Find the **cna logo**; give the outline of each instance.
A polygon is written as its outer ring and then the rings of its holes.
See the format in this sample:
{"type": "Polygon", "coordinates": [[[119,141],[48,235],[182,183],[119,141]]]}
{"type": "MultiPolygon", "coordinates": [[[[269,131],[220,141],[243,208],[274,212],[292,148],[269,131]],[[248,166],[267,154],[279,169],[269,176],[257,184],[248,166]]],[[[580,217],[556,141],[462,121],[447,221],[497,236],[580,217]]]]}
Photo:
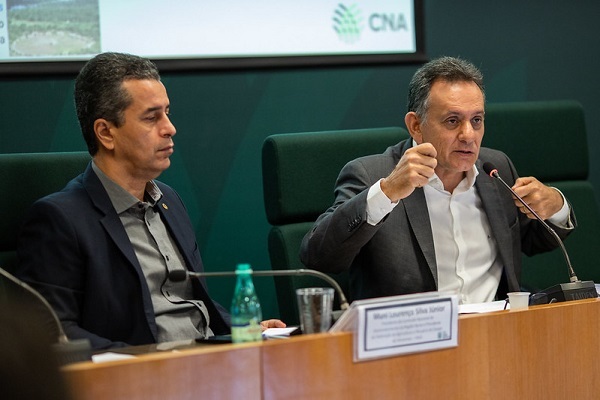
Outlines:
{"type": "Polygon", "coordinates": [[[411,29],[410,25],[405,13],[390,9],[378,10],[371,12],[365,20],[362,15],[361,11],[355,3],[350,6],[339,3],[334,11],[333,18],[333,29],[338,34],[339,39],[349,44],[353,44],[359,41],[366,25],[367,30],[366,35],[392,35],[409,33],[411,29]]]}
{"type": "Polygon", "coordinates": [[[336,32],[340,40],[350,44],[357,42],[360,38],[361,32],[363,29],[363,19],[361,13],[356,4],[349,6],[340,3],[334,11],[333,20],[333,28],[336,32]]]}

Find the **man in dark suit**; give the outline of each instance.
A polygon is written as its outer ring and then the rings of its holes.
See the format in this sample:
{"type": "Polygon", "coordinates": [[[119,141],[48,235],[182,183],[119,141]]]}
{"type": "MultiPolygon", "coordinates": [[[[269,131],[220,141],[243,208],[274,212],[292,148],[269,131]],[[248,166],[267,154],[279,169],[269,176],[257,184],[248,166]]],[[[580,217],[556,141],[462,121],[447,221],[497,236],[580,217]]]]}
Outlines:
{"type": "Polygon", "coordinates": [[[501,152],[480,147],[484,132],[485,97],[482,74],[473,64],[457,58],[442,57],[426,64],[416,72],[409,85],[408,106],[405,123],[412,138],[388,148],[383,154],[363,157],[349,163],[342,169],[336,184],[334,205],[318,218],[313,228],[303,239],[300,257],[307,267],[334,273],[350,269],[350,297],[356,299],[441,290],[457,291],[461,303],[485,302],[504,297],[508,291],[518,291],[520,286],[521,251],[529,255],[550,250],[558,246],[554,239],[521,203],[482,170],[483,162],[492,162],[503,177],[524,200],[564,238],[576,225],[575,217],[567,201],[557,189],[546,186],[533,177],[519,178],[509,158],[501,152]]]}
{"type": "MultiPolygon", "coordinates": [[[[65,188],[36,202],[25,219],[19,239],[18,255],[20,263],[16,274],[36,288],[46,297],[57,313],[69,338],[88,338],[95,349],[209,337],[229,333],[229,316],[222,307],[210,299],[204,283],[194,281],[174,282],[168,279],[169,272],[179,270],[202,271],[203,267],[191,222],[181,199],[172,188],[155,180],[169,165],[174,148],[173,137],[176,131],[169,118],[170,106],[168,96],[155,65],[147,59],[120,53],[104,53],[93,58],[81,70],[75,83],[75,101],[80,125],[92,159],[85,172],[69,182],[65,188]]],[[[280,320],[262,322],[263,327],[285,326],[280,320]]]]}

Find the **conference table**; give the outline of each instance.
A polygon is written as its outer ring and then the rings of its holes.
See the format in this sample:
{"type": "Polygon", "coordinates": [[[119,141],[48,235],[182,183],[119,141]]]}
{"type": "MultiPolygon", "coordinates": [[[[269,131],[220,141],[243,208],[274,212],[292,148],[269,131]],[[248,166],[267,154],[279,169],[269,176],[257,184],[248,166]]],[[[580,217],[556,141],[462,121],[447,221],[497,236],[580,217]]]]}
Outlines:
{"type": "Polygon", "coordinates": [[[212,344],[178,347],[165,351],[139,352],[135,358],[100,363],[82,362],[64,366],[62,371],[76,399],[363,399],[600,399],[600,299],[590,299],[529,307],[525,310],[460,315],[458,322],[458,347],[358,362],[353,362],[353,334],[349,332],[302,335],[250,344],[212,344]]]}

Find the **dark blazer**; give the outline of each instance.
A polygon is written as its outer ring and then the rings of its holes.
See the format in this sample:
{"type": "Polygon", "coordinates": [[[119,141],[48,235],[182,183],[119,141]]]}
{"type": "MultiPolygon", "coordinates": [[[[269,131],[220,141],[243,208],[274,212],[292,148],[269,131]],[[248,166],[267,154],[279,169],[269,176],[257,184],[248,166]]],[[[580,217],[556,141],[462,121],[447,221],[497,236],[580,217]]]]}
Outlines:
{"type": "MultiPolygon", "coordinates": [[[[19,264],[16,274],[41,292],[53,307],[58,315],[69,338],[89,338],[94,349],[119,346],[148,344],[156,341],[157,329],[149,290],[143,273],[126,232],[102,184],[89,163],[84,173],[69,182],[63,190],[38,200],[32,207],[24,221],[19,237],[18,250],[19,264]]],[[[191,222],[181,199],[173,189],[162,183],[156,182],[163,194],[158,210],[168,230],[175,240],[188,268],[194,271],[202,271],[203,267],[191,222]]],[[[229,333],[228,316],[225,310],[210,299],[203,283],[194,283],[195,297],[204,301],[209,311],[211,328],[215,334],[229,333]]]]}
{"type": "MultiPolygon", "coordinates": [[[[368,189],[380,179],[389,175],[407,149],[412,146],[412,138],[388,148],[383,154],[367,156],[349,162],[341,171],[336,184],[334,205],[318,218],[313,228],[303,239],[300,255],[302,262],[309,268],[332,273],[350,270],[350,296],[352,300],[438,290],[438,280],[433,238],[425,196],[422,188],[417,188],[411,195],[404,199],[375,227],[366,222],[366,201],[368,189]]],[[[487,161],[492,162],[507,183],[512,185],[518,176],[509,158],[502,152],[482,147],[476,165],[480,173],[476,178],[475,187],[480,197],[492,231],[495,237],[504,268],[498,295],[503,297],[507,291],[515,291],[519,289],[521,270],[521,251],[528,255],[551,250],[559,245],[538,221],[532,221],[517,210],[509,193],[498,181],[491,178],[482,170],[482,164],[487,161]]],[[[565,238],[570,231],[554,227],[559,236],[565,238]]],[[[571,213],[571,222],[575,224],[575,215],[571,213]]]]}

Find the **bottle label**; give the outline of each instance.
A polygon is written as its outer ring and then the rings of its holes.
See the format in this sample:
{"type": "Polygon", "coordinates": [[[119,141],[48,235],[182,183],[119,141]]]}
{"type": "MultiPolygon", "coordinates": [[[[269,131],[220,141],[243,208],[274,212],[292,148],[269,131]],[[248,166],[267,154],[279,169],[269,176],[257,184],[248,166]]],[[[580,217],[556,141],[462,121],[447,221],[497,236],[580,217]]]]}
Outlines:
{"type": "Polygon", "coordinates": [[[231,328],[232,338],[232,342],[235,343],[262,341],[262,330],[260,324],[257,320],[253,318],[246,324],[237,324],[233,323],[231,328]]]}

